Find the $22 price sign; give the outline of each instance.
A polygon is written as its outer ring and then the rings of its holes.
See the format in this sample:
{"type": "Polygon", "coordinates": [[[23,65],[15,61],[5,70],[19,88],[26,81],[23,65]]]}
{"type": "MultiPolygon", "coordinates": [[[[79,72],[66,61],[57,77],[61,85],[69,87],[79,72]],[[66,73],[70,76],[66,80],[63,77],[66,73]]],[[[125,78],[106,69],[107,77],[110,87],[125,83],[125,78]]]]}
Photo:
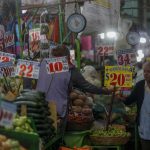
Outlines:
{"type": "Polygon", "coordinates": [[[16,105],[8,102],[2,101],[1,100],[0,107],[0,125],[7,127],[11,127],[12,125],[13,118],[15,117],[17,109],[16,105]]]}
{"type": "Polygon", "coordinates": [[[104,83],[106,87],[112,86],[121,87],[132,87],[132,68],[128,66],[105,66],[105,81],[104,83]]]}
{"type": "Polygon", "coordinates": [[[54,58],[46,59],[46,63],[47,73],[49,74],[58,73],[65,72],[69,71],[69,68],[68,63],[66,57],[57,57],[59,58],[54,58]]]}
{"type": "Polygon", "coordinates": [[[29,78],[38,79],[39,75],[40,63],[38,62],[25,60],[19,59],[17,64],[16,75],[17,76],[21,76],[29,78]]]}

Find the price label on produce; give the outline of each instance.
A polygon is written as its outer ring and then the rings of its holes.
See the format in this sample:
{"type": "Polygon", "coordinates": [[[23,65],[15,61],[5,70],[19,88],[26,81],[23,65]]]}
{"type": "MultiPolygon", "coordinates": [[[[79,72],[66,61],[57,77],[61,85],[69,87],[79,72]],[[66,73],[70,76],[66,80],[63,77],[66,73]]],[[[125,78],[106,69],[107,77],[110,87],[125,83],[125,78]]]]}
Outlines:
{"type": "Polygon", "coordinates": [[[7,77],[14,77],[15,75],[15,68],[13,62],[9,61],[11,62],[6,62],[0,63],[0,78],[3,78],[4,76],[7,77]]]}
{"type": "Polygon", "coordinates": [[[102,56],[108,56],[113,55],[114,47],[113,45],[100,45],[102,46],[98,46],[96,49],[97,51],[97,55],[102,56]]]}
{"type": "Polygon", "coordinates": [[[17,109],[16,105],[8,102],[2,101],[0,103],[0,125],[3,126],[8,127],[12,127],[12,122],[15,117],[17,109]]]}
{"type": "Polygon", "coordinates": [[[136,61],[136,54],[134,50],[130,49],[127,49],[123,50],[119,50],[116,52],[117,56],[117,61],[118,65],[131,65],[135,63],[136,61]]]}
{"type": "Polygon", "coordinates": [[[68,62],[66,58],[67,57],[57,57],[59,58],[54,58],[46,59],[46,61],[47,65],[46,63],[47,73],[49,74],[58,73],[65,72],[69,71],[69,67],[68,62]]]}
{"type": "Polygon", "coordinates": [[[4,43],[6,49],[8,47],[14,45],[14,34],[11,32],[6,32],[4,35],[4,43]]]}
{"type": "Polygon", "coordinates": [[[107,87],[113,86],[120,87],[132,87],[132,67],[126,66],[105,66],[105,80],[104,85],[107,87]]]}
{"type": "Polygon", "coordinates": [[[39,75],[40,63],[35,61],[31,61],[19,59],[17,63],[16,74],[16,76],[21,76],[29,78],[38,79],[39,75]]]}
{"type": "Polygon", "coordinates": [[[8,53],[0,52],[0,62],[5,62],[14,61],[16,57],[16,56],[17,55],[8,53]]]}

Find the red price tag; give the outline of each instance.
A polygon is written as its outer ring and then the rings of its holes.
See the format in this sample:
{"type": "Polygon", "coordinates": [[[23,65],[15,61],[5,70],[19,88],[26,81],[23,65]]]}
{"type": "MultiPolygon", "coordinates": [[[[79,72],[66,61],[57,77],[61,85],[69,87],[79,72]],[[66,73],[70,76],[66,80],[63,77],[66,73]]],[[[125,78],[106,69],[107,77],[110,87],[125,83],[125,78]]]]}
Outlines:
{"type": "Polygon", "coordinates": [[[112,55],[113,54],[114,48],[113,46],[101,46],[97,48],[97,54],[101,56],[105,56],[112,55]]]}
{"type": "Polygon", "coordinates": [[[31,42],[36,41],[40,41],[40,28],[35,28],[37,29],[33,29],[29,30],[30,43],[31,42]]]}
{"type": "Polygon", "coordinates": [[[21,76],[25,77],[30,78],[38,79],[39,73],[39,69],[40,63],[38,62],[23,60],[19,59],[21,60],[18,60],[17,66],[16,73],[17,76],[21,76]]]}
{"type": "Polygon", "coordinates": [[[48,59],[46,60],[47,64],[46,66],[47,70],[48,75],[49,74],[58,73],[70,71],[69,70],[68,61],[67,63],[66,57],[60,57],[58,58],[54,58],[48,59]]]}
{"type": "Polygon", "coordinates": [[[10,58],[6,56],[0,56],[0,62],[9,62],[10,60],[10,58]]]}
{"type": "Polygon", "coordinates": [[[4,36],[4,40],[5,48],[9,47],[10,46],[14,45],[14,34],[10,32],[6,32],[4,36]]]}

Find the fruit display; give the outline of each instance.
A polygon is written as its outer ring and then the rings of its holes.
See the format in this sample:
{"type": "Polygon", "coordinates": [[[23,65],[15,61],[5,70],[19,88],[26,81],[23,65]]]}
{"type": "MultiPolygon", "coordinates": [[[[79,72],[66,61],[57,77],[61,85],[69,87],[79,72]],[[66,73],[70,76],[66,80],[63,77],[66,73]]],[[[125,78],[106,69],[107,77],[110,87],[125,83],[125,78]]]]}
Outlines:
{"type": "Polygon", "coordinates": [[[54,136],[55,134],[55,128],[53,126],[53,120],[49,117],[51,116],[49,108],[48,103],[49,102],[45,101],[45,97],[43,93],[35,91],[27,90],[23,90],[14,102],[17,106],[18,113],[21,114],[21,106],[24,105],[26,106],[26,116],[30,118],[34,121],[35,127],[38,134],[41,138],[43,142],[44,143],[45,143],[49,142],[50,138],[54,136]]]}
{"type": "Polygon", "coordinates": [[[78,131],[90,129],[93,121],[93,112],[92,114],[93,101],[91,97],[87,97],[84,93],[77,90],[73,90],[70,94],[71,105],[70,108],[68,116],[68,130],[74,130],[74,131],[78,130],[78,131]]]}
{"type": "Polygon", "coordinates": [[[31,120],[25,116],[16,116],[13,120],[13,124],[12,129],[19,132],[23,132],[27,133],[36,134],[31,126],[31,120]]]}
{"type": "Polygon", "coordinates": [[[27,149],[20,145],[20,143],[16,140],[11,139],[6,137],[7,136],[1,135],[0,136],[0,150],[27,150],[27,149]]]}

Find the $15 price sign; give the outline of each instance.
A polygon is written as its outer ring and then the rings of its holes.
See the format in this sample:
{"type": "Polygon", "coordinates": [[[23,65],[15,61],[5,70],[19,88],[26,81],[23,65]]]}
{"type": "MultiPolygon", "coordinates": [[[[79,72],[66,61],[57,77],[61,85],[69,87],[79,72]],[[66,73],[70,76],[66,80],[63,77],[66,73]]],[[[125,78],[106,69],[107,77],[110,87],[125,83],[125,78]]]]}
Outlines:
{"type": "Polygon", "coordinates": [[[25,60],[19,59],[17,65],[16,72],[16,76],[21,76],[29,78],[38,79],[39,75],[40,63],[38,62],[25,60]]]}
{"type": "Polygon", "coordinates": [[[12,122],[14,117],[15,117],[17,109],[16,105],[8,102],[2,101],[1,100],[0,107],[0,124],[1,126],[10,127],[12,126],[12,122]]]}
{"type": "Polygon", "coordinates": [[[59,58],[54,58],[46,59],[46,63],[47,73],[49,74],[58,73],[65,72],[69,71],[69,68],[68,63],[66,57],[57,57],[59,58]]]}
{"type": "Polygon", "coordinates": [[[132,87],[132,68],[128,66],[105,66],[105,81],[104,83],[106,87],[112,86],[121,87],[132,87]]]}

